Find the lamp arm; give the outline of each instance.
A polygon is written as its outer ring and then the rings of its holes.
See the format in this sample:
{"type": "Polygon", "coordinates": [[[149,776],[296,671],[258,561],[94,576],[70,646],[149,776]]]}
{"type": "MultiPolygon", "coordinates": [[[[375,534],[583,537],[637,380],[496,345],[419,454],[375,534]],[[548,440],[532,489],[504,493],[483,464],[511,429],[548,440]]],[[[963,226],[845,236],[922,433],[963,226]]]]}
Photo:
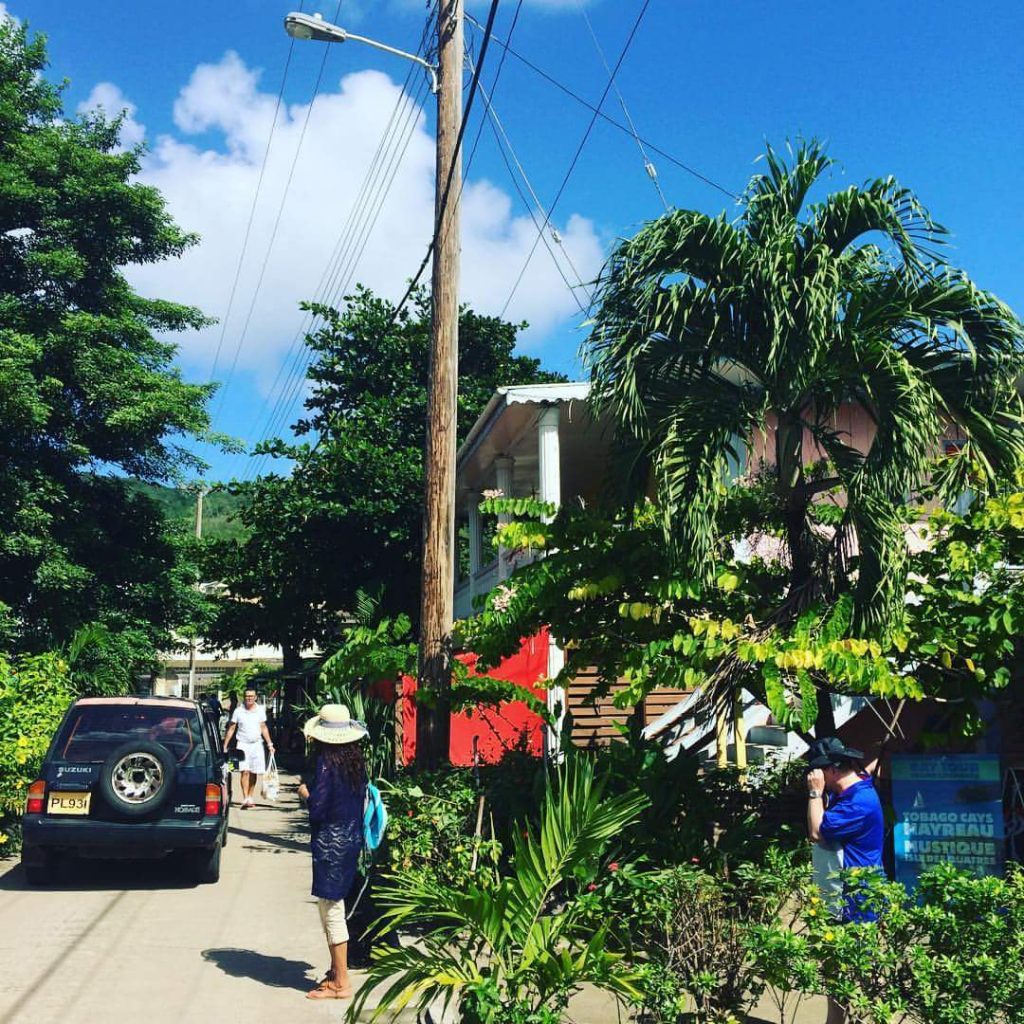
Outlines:
{"type": "Polygon", "coordinates": [[[346,32],[346,39],[363,43],[377,49],[406,59],[418,64],[426,70],[430,76],[432,93],[437,94],[439,88],[436,67],[418,55],[395,48],[370,38],[346,32]]]}

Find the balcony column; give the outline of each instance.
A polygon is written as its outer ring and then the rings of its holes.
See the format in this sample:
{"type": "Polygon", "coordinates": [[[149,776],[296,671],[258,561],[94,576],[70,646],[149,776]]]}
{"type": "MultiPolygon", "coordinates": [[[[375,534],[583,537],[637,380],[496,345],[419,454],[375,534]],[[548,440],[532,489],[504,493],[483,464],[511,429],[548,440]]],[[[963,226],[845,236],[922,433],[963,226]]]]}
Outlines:
{"type": "Polygon", "coordinates": [[[482,554],[482,537],[481,520],[479,505],[481,498],[478,493],[470,493],[467,497],[469,544],[469,586],[471,599],[476,596],[478,583],[476,578],[481,568],[482,554]]]}
{"type": "MultiPolygon", "coordinates": [[[[512,497],[514,459],[509,456],[499,456],[494,462],[496,473],[496,487],[506,497],[512,497]]],[[[509,576],[511,569],[509,562],[509,552],[503,547],[499,547],[498,558],[498,580],[504,580],[509,576]]],[[[508,523],[510,517],[506,514],[500,514],[498,518],[498,524],[508,523]]]]}
{"type": "MultiPolygon", "coordinates": [[[[538,424],[539,489],[539,500],[558,506],[561,502],[560,461],[560,446],[559,431],[561,408],[558,404],[546,407],[542,412],[538,424]]],[[[566,709],[567,693],[563,686],[550,686],[547,695],[547,709],[554,717],[554,724],[545,730],[545,745],[547,758],[557,762],[562,761],[561,732],[566,709]]],[[[550,681],[556,678],[565,665],[565,652],[549,637],[547,661],[547,677],[550,681]]]]}
{"type": "Polygon", "coordinates": [[[559,428],[561,410],[559,405],[545,407],[540,417],[538,428],[539,482],[539,499],[557,506],[561,501],[559,428]]]}

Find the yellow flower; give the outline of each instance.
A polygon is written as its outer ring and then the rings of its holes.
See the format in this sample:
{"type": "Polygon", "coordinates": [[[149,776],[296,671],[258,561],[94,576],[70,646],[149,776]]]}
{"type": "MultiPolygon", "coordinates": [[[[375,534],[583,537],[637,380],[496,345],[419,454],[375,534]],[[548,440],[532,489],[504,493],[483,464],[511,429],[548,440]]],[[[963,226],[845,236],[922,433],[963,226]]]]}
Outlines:
{"type": "Polygon", "coordinates": [[[825,932],[823,936],[824,940],[829,942],[834,940],[835,936],[833,932],[829,930],[825,932]]]}
{"type": "Polygon", "coordinates": [[[812,908],[808,912],[808,916],[815,917],[818,913],[817,909],[812,908]]]}

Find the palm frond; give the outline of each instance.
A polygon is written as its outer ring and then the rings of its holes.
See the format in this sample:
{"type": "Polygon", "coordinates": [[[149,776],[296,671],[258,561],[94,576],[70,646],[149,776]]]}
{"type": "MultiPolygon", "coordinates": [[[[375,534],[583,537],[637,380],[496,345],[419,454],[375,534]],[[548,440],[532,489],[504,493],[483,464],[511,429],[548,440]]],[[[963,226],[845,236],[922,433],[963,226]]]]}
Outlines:
{"type": "Polygon", "coordinates": [[[509,937],[523,949],[554,888],[576,867],[598,858],[605,845],[640,814],[647,802],[646,797],[635,792],[605,798],[602,783],[595,778],[592,762],[584,755],[569,756],[557,769],[554,779],[550,779],[543,803],[539,829],[535,835],[529,828],[513,840],[513,878],[509,887],[508,911],[505,924],[509,937]]]}

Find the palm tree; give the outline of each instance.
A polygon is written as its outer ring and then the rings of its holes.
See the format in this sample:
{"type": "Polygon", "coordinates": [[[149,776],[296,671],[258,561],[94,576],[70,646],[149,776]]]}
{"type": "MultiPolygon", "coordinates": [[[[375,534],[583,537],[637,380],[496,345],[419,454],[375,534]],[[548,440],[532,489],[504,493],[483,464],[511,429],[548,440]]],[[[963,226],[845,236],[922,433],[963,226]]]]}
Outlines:
{"type": "Polygon", "coordinates": [[[606,948],[607,927],[594,931],[580,920],[578,903],[558,896],[596,863],[625,828],[635,822],[649,801],[638,790],[607,796],[605,778],[595,777],[594,765],[584,752],[571,752],[548,780],[536,829],[525,827],[513,837],[511,867],[495,888],[453,887],[421,873],[388,876],[374,898],[386,910],[374,927],[378,932],[412,925],[427,931],[417,946],[376,947],[367,978],[345,1019],[360,1020],[369,999],[376,993],[376,1005],[368,1019],[390,1019],[410,1005],[421,1013],[437,1001],[446,1009],[457,1003],[463,1024],[492,1024],[496,1021],[552,1019],[574,991],[587,981],[628,1000],[639,998],[639,977],[621,955],[606,948]]]}
{"type": "Polygon", "coordinates": [[[689,210],[669,212],[617,247],[600,278],[593,332],[587,344],[596,408],[611,417],[632,463],[628,479],[637,491],[654,479],[671,547],[682,567],[706,575],[714,558],[725,461],[758,432],[774,436],[775,496],[789,567],[789,585],[779,622],[817,600],[852,590],[859,629],[880,632],[897,620],[903,603],[906,547],[898,513],[902,504],[932,473],[938,439],[952,426],[966,443],[933,479],[942,497],[960,494],[968,482],[983,490],[1018,467],[1024,455],[1018,379],[1024,370],[1024,327],[1008,307],[940,259],[945,233],[914,195],[890,177],[847,188],[808,207],[807,195],[832,164],[819,143],[799,145],[788,161],[768,147],[765,172],[752,177],[734,221],[689,210]],[[817,496],[837,486],[846,494],[843,520],[831,539],[813,529],[811,510],[817,496]],[[841,406],[860,407],[876,428],[868,450],[857,450],[834,416],[841,406]],[[805,468],[815,446],[828,458],[831,476],[813,480],[805,468]]]}

